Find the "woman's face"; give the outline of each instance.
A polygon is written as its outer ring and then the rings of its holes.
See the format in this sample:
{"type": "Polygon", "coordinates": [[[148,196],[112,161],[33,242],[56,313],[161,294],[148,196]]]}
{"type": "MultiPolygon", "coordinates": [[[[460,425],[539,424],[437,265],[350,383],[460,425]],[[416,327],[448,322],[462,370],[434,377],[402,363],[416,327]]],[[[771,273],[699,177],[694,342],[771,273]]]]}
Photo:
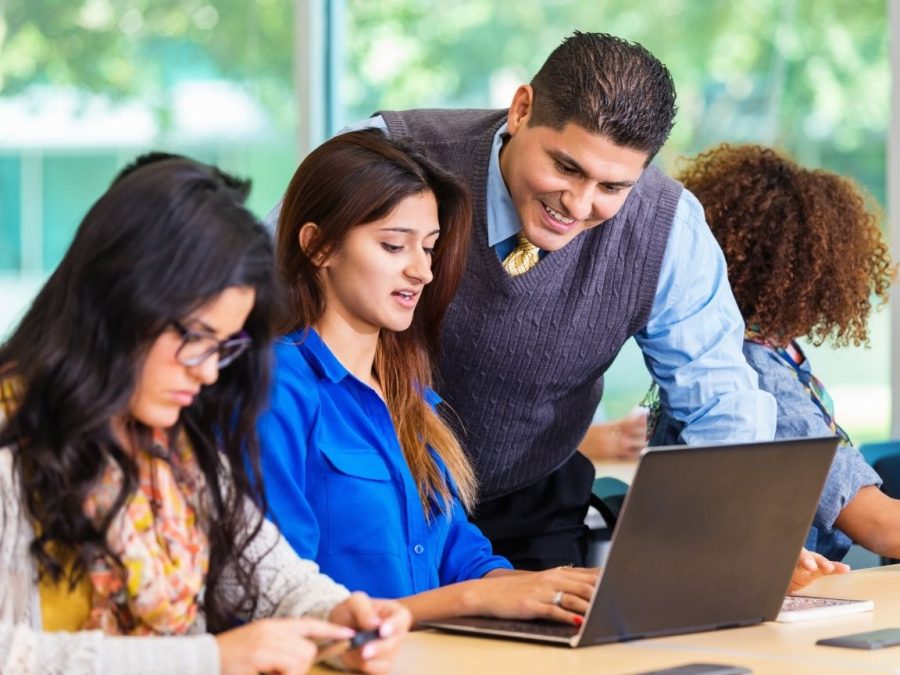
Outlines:
{"type": "Polygon", "coordinates": [[[383,219],[352,228],[338,249],[321,264],[320,273],[325,291],[326,306],[322,321],[327,323],[339,318],[359,333],[372,333],[384,328],[394,331],[402,331],[408,328],[424,287],[432,280],[432,254],[440,232],[435,196],[430,191],[410,196],[401,201],[390,214],[383,219]]]}
{"type": "MultiPolygon", "coordinates": [[[[203,386],[213,384],[218,378],[218,354],[214,353],[197,365],[188,367],[180,363],[176,355],[182,343],[182,335],[170,325],[154,341],[143,364],[129,407],[130,415],[150,428],[170,428],[177,422],[182,409],[190,405],[203,386]]],[[[241,330],[255,302],[255,290],[251,287],[229,287],[206,305],[188,316],[178,319],[184,328],[220,341],[233,336],[241,330]]]]}

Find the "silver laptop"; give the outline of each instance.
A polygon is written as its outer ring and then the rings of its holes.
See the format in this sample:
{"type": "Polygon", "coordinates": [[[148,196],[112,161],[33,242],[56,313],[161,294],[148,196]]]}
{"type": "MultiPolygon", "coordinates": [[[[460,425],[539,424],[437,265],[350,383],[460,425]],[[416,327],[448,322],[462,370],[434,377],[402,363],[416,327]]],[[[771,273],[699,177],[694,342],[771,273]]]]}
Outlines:
{"type": "Polygon", "coordinates": [[[545,621],[513,621],[475,617],[425,622],[426,626],[462,633],[554,643],[574,647],[626,640],[749,625],[775,619],[781,608],[800,550],[807,536],[839,439],[832,437],[728,445],[660,447],[644,451],[615,528],[607,564],[598,580],[581,628],[545,621]]]}

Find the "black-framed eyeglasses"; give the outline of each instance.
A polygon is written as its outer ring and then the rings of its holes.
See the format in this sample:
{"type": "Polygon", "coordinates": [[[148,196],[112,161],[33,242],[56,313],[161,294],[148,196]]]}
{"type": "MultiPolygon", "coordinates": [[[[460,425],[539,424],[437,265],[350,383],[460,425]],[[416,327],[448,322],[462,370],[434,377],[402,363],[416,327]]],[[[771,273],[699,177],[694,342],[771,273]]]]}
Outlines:
{"type": "Polygon", "coordinates": [[[181,337],[181,343],[176,353],[176,358],[184,367],[194,367],[199,365],[214,354],[218,354],[217,366],[220,370],[226,367],[251,346],[252,338],[244,331],[223,340],[218,340],[210,334],[189,329],[178,321],[172,321],[171,324],[181,337]]]}

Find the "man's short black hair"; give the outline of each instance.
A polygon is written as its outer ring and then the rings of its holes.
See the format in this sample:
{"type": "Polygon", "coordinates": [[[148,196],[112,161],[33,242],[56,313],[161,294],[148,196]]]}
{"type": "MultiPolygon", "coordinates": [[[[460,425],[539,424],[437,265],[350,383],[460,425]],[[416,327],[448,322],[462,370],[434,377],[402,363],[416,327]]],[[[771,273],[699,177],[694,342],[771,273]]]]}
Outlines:
{"type": "Polygon", "coordinates": [[[664,144],[673,126],[676,111],[674,83],[668,69],[642,45],[603,33],[584,33],[576,31],[568,37],[552,52],[531,82],[534,94],[530,126],[547,126],[559,130],[571,121],[593,133],[602,134],[618,145],[648,153],[648,163],[664,144]]]}

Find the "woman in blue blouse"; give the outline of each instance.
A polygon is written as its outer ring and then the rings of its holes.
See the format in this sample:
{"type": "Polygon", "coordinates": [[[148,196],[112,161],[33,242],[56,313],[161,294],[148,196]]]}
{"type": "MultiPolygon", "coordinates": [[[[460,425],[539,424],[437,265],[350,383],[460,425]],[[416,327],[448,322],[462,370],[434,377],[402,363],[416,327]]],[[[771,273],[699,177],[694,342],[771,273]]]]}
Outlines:
{"type": "MultiPolygon", "coordinates": [[[[760,388],[774,395],[778,408],[776,439],[836,435],[842,439],[823,491],[806,547],[838,561],[847,552],[852,540],[883,556],[900,557],[900,501],[888,498],[878,488],[880,480],[836,422],[832,402],[822,383],[812,373],[810,364],[796,340],[802,336],[817,345],[829,341],[836,347],[869,343],[867,323],[872,296],[886,303],[895,269],[877,223],[876,211],[852,181],[827,171],[806,169],[775,151],[763,147],[722,145],[691,160],[678,177],[704,204],[706,218],[727,259],[729,280],[747,326],[743,352],[758,375],[760,388]]],[[[663,418],[654,435],[654,444],[677,439],[677,427],[663,418]]]]}
{"type": "Polygon", "coordinates": [[[376,129],[342,134],[319,147],[301,163],[285,194],[277,231],[277,262],[291,300],[279,345],[271,408],[260,422],[264,477],[271,514],[297,552],[315,559],[326,573],[346,585],[378,596],[402,598],[417,620],[464,614],[548,618],[580,625],[598,571],[561,568],[540,572],[516,572],[505,559],[492,554],[490,543],[466,517],[476,498],[476,481],[465,454],[436,407],[440,400],[430,388],[432,358],[437,354],[442,318],[459,282],[465,262],[471,207],[467,193],[459,182],[423,158],[404,150],[376,129]]]}

